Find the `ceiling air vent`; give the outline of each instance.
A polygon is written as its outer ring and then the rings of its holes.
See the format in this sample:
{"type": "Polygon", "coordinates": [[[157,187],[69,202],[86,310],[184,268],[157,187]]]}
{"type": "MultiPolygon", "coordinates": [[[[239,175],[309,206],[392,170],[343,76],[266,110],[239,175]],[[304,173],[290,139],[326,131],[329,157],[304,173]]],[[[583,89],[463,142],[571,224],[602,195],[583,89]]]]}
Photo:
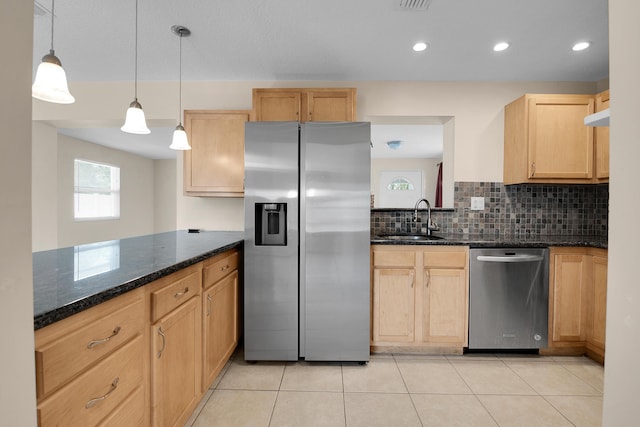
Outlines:
{"type": "Polygon", "coordinates": [[[395,0],[396,5],[397,9],[409,11],[427,11],[432,1],[433,0],[395,0]]]}

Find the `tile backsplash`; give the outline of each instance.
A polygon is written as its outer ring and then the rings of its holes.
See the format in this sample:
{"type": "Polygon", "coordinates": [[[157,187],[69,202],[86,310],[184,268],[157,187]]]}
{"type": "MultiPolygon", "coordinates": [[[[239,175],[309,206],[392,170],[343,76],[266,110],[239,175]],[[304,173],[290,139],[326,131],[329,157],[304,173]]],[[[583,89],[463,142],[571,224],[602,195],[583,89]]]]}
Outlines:
{"type": "MultiPolygon", "coordinates": [[[[441,233],[464,234],[473,237],[493,238],[502,237],[528,237],[540,235],[595,236],[606,239],[608,231],[608,184],[588,185],[579,185],[523,184],[506,186],[498,182],[455,182],[454,209],[432,211],[432,220],[438,224],[441,233]],[[471,197],[483,197],[485,202],[484,210],[475,211],[470,209],[471,197]]],[[[373,210],[371,214],[371,225],[372,235],[405,232],[425,232],[427,214],[425,209],[419,212],[420,221],[416,223],[412,222],[413,210],[409,209],[385,210],[373,210]]]]}

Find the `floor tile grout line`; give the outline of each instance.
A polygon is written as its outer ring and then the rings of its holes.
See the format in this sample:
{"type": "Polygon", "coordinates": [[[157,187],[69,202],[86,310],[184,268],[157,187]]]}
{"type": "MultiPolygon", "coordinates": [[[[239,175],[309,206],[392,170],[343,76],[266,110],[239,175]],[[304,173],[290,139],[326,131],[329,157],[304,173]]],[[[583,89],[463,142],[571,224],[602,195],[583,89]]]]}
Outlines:
{"type": "Polygon", "coordinates": [[[347,422],[346,400],[345,392],[344,379],[344,365],[342,362],[340,365],[341,370],[342,388],[342,401],[343,407],[344,427],[348,427],[347,422]]]}
{"type": "Polygon", "coordinates": [[[478,396],[478,395],[474,393],[473,395],[475,398],[485,410],[498,427],[500,427],[500,423],[498,421],[494,416],[492,412],[486,406],[478,396]]]}
{"type": "Polygon", "coordinates": [[[196,423],[201,414],[204,409],[210,402],[218,386],[229,369],[233,361],[233,355],[225,364],[221,371],[218,375],[214,380],[212,384],[205,393],[205,397],[210,390],[209,397],[203,402],[199,402],[196,408],[200,407],[200,409],[193,419],[193,422],[187,426],[186,424],[184,427],[193,427],[196,423]]]}
{"type": "Polygon", "coordinates": [[[565,414],[543,395],[541,395],[541,396],[545,402],[546,402],[563,417],[572,425],[575,426],[577,425],[570,419],[565,414]]]}
{"type": "Polygon", "coordinates": [[[393,358],[396,369],[400,375],[401,378],[403,382],[405,389],[409,396],[412,406],[413,407],[417,417],[422,427],[424,427],[424,423],[417,408],[413,397],[406,382],[404,375],[403,375],[401,370],[398,365],[398,362],[395,356],[395,354],[393,354],[393,358]]]}
{"type": "Polygon", "coordinates": [[[392,354],[393,358],[396,369],[400,375],[401,378],[406,391],[409,394],[411,394],[411,391],[410,391],[405,379],[404,374],[403,376],[402,371],[398,365],[398,362],[395,356],[395,354],[392,354]]]}
{"type": "MultiPolygon", "coordinates": [[[[524,378],[515,370],[513,368],[510,364],[505,361],[502,362],[508,367],[508,368],[534,391],[538,396],[542,396],[538,390],[524,378]]],[[[541,363],[539,362],[528,362],[531,363],[541,363]]]]}
{"type": "Polygon", "coordinates": [[[573,376],[595,391],[600,394],[604,394],[602,392],[585,380],[567,368],[564,364],[559,362],[559,365],[573,376]]]}
{"type": "MultiPolygon", "coordinates": [[[[539,396],[543,397],[547,395],[552,396],[593,396],[602,395],[602,393],[589,383],[578,376],[566,368],[561,362],[560,362],[553,359],[549,362],[542,362],[548,365],[552,365],[563,369],[570,373],[573,377],[577,378],[580,382],[584,383],[587,387],[593,389],[597,394],[593,395],[589,394],[588,395],[582,394],[579,395],[575,394],[544,394],[540,392],[532,385],[516,372],[510,364],[506,363],[507,366],[536,392],[539,396]]],[[[541,362],[521,362],[527,364],[536,364],[541,362]]]]}
{"type": "Polygon", "coordinates": [[[279,396],[280,396],[280,390],[281,390],[287,365],[288,362],[285,362],[283,368],[278,389],[276,390],[276,394],[271,411],[269,418],[269,421],[268,426],[271,426],[272,420],[273,422],[273,417],[275,413],[275,409],[277,405],[279,396]]]}

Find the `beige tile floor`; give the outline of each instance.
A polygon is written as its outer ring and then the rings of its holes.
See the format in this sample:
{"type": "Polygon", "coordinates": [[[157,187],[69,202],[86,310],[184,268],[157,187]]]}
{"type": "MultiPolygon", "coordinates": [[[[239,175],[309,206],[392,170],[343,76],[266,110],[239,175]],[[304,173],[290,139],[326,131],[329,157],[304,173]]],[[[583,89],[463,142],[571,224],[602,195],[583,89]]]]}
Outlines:
{"type": "Polygon", "coordinates": [[[536,426],[600,426],[602,413],[603,367],[585,357],[547,357],[491,354],[458,356],[372,355],[370,363],[364,367],[354,363],[260,362],[256,364],[247,364],[240,349],[227,364],[187,423],[185,427],[234,426],[271,427],[293,426],[297,427],[418,426],[450,427],[459,426],[536,426]]]}

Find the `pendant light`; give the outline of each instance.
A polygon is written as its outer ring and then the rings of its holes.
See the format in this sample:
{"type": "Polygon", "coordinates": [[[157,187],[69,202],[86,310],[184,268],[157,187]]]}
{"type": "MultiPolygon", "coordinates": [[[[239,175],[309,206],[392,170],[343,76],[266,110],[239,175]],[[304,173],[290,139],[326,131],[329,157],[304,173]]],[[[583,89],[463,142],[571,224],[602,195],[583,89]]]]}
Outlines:
{"type": "Polygon", "coordinates": [[[171,26],[171,31],[180,38],[179,49],[179,118],[179,122],[174,131],[172,141],[170,148],[176,150],[190,150],[191,148],[188,141],[187,135],[181,121],[182,116],[181,97],[181,92],[182,48],[182,38],[187,37],[191,34],[190,30],[185,27],[177,25],[171,26]]]}
{"type": "Polygon", "coordinates": [[[134,92],[134,99],[129,106],[126,113],[126,117],[124,125],[121,128],[122,131],[135,134],[149,134],[150,132],[146,124],[145,116],[142,107],[137,98],[137,64],[138,58],[137,54],[138,46],[138,0],[136,0],[135,23],[135,69],[134,92]]]}
{"type": "Polygon", "coordinates": [[[55,54],[53,45],[54,33],[54,6],[55,0],[52,0],[51,15],[51,47],[49,53],[43,56],[41,64],[38,66],[32,89],[32,97],[48,102],[64,104],[70,104],[75,102],[75,98],[69,92],[67,83],[66,74],[59,59],[55,54]]]}

